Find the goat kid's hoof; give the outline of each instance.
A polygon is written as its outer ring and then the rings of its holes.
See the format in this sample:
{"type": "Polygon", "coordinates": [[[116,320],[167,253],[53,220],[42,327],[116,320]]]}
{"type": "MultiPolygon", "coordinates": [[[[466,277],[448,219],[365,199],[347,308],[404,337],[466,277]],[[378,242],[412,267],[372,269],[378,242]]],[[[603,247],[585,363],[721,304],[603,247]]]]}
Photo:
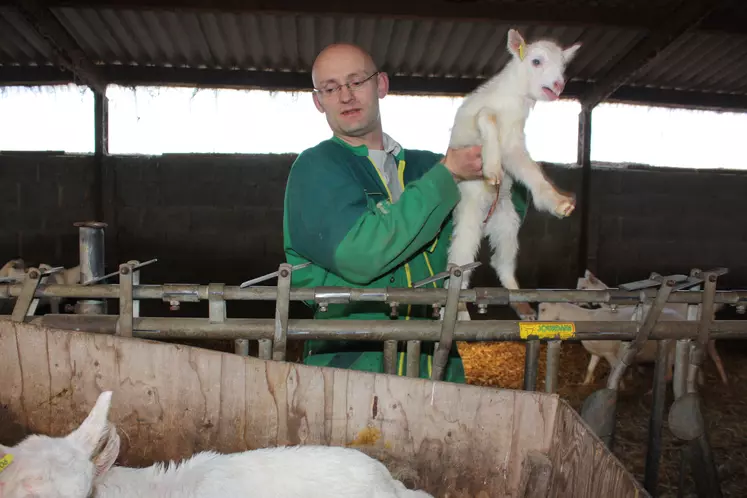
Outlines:
{"type": "Polygon", "coordinates": [[[527,303],[517,303],[511,306],[514,310],[522,321],[536,321],[537,315],[533,308],[527,303]]]}
{"type": "Polygon", "coordinates": [[[489,185],[493,187],[498,187],[502,181],[502,175],[494,175],[493,174],[485,176],[485,180],[488,184],[489,185]]]}
{"type": "Polygon", "coordinates": [[[568,217],[572,214],[575,209],[576,202],[574,198],[568,197],[561,197],[555,208],[554,213],[557,217],[562,218],[568,217]]]}

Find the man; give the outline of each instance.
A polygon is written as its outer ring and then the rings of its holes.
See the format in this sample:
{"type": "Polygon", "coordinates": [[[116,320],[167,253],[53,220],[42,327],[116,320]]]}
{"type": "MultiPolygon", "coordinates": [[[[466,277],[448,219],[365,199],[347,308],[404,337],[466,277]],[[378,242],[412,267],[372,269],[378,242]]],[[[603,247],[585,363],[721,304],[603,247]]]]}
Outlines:
{"type": "MultiPolygon", "coordinates": [[[[452,232],[451,212],[460,198],[457,182],[482,177],[481,147],[449,149],[445,156],[426,151],[405,149],[382,131],[378,100],[387,95],[389,82],[386,74],[378,71],[370,55],[355,45],[335,44],[326,48],[317,56],[312,71],[315,105],[325,116],[334,136],[301,153],[293,164],[288,180],[284,204],[284,250],[289,264],[312,262],[309,266],[293,272],[292,287],[336,286],[365,288],[410,287],[413,283],[446,269],[449,240],[452,232]]],[[[304,363],[308,364],[379,372],[383,372],[383,343],[379,341],[307,341],[304,350],[304,363]]],[[[390,319],[391,308],[387,303],[352,302],[348,304],[330,304],[327,311],[315,310],[315,319],[390,319]]],[[[464,370],[455,343],[447,365],[443,380],[464,383],[464,370]]],[[[429,319],[433,313],[432,307],[401,305],[398,319],[429,319]]],[[[429,378],[431,374],[433,343],[423,344],[420,361],[420,377],[429,378]]],[[[397,374],[405,375],[406,352],[397,354],[397,374]]],[[[443,281],[438,281],[433,287],[443,287],[443,281]]]]}

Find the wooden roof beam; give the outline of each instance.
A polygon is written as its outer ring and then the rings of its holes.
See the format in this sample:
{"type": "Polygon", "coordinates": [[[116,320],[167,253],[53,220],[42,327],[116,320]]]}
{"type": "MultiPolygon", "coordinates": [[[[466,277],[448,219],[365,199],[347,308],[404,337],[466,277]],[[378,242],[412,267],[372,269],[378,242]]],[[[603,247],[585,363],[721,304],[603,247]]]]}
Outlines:
{"type": "Polygon", "coordinates": [[[47,41],[55,54],[60,65],[71,72],[82,82],[96,91],[105,95],[106,82],[95,65],[90,61],[75,40],[46,6],[35,0],[15,0],[12,5],[41,38],[47,41]]]}
{"type": "Polygon", "coordinates": [[[633,78],[683,35],[697,28],[702,21],[709,16],[718,5],[712,0],[689,0],[678,14],[670,16],[661,29],[651,32],[646,36],[618,61],[607,74],[594,83],[588,92],[579,99],[585,108],[593,108],[612,95],[615,91],[633,78]]]}

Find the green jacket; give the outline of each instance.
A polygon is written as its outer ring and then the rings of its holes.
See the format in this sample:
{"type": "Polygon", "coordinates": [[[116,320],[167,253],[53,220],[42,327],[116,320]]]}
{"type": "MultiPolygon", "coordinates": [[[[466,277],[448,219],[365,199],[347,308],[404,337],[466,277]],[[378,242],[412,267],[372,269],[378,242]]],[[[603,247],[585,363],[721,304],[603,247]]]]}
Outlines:
{"type": "MultiPolygon", "coordinates": [[[[392,204],[386,184],[369,158],[367,146],[353,147],[335,136],[301,153],[291,166],[285,194],[283,223],[284,251],[290,265],[312,262],[308,267],[292,272],[292,287],[338,286],[364,288],[407,287],[447,268],[448,247],[452,232],[452,212],[460,198],[458,187],[451,174],[440,161],[444,155],[422,150],[402,149],[397,157],[399,178],[404,191],[398,202],[392,204]]],[[[391,308],[385,303],[353,302],[348,304],[329,305],[327,312],[315,311],[315,319],[389,319],[391,308]]],[[[401,305],[398,319],[426,319],[432,316],[432,307],[401,305]]],[[[514,201],[522,214],[526,211],[527,191],[520,187],[514,191],[514,201]]],[[[429,285],[441,289],[444,280],[429,285]]]]}

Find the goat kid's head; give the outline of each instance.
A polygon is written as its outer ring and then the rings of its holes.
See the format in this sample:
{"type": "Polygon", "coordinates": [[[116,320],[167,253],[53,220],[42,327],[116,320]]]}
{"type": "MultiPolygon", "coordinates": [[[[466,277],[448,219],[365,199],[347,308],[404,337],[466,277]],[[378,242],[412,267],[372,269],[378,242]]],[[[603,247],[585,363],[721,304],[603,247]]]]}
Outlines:
{"type": "Polygon", "coordinates": [[[104,473],[114,464],[119,452],[120,440],[115,427],[107,421],[112,392],[107,390],[100,395],[94,407],[80,426],[67,436],[57,438],[41,435],[30,435],[14,447],[0,446],[0,498],[85,498],[91,495],[95,479],[104,473]]]}
{"type": "Polygon", "coordinates": [[[558,99],[565,87],[565,69],[576,54],[577,50],[581,47],[581,43],[577,43],[564,50],[553,41],[541,40],[528,44],[516,29],[510,29],[508,33],[507,48],[519,66],[519,70],[523,72],[524,78],[528,85],[527,96],[533,100],[544,101],[553,101],[558,99]]]}

